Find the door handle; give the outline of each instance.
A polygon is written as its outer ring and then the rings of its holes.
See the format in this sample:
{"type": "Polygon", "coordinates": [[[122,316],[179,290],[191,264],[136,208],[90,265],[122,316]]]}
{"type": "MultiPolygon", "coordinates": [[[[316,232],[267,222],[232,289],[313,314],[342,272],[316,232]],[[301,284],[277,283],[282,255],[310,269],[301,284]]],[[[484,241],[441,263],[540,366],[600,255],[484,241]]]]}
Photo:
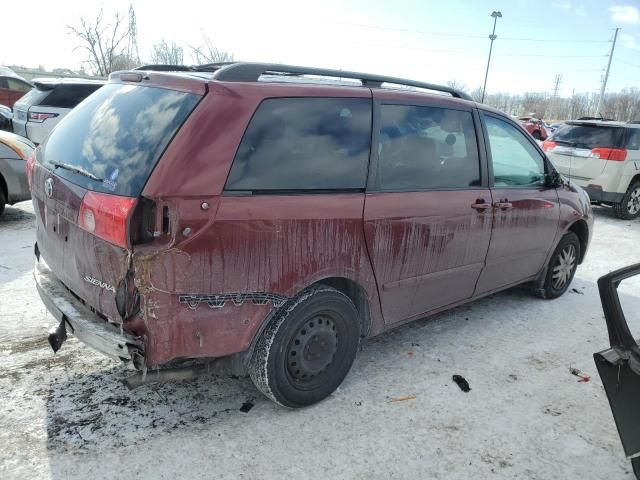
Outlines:
{"type": "Polygon", "coordinates": [[[511,202],[507,202],[505,201],[503,202],[496,202],[493,204],[494,208],[506,209],[513,208],[513,204],[511,202]]]}
{"type": "Polygon", "coordinates": [[[475,203],[471,205],[471,208],[478,210],[483,210],[491,208],[491,204],[487,203],[479,202],[480,203],[475,203]]]}

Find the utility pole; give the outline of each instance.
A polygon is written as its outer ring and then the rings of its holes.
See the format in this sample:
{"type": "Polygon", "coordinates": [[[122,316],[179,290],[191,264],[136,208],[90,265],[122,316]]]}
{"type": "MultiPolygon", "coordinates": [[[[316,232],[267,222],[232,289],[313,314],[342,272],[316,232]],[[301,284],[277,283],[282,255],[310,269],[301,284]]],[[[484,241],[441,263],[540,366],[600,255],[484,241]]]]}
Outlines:
{"type": "Polygon", "coordinates": [[[559,88],[562,78],[562,74],[556,74],[554,81],[553,93],[553,97],[556,98],[558,95],[559,88]]]}
{"type": "MultiPolygon", "coordinates": [[[[553,115],[555,113],[553,109],[556,106],[559,89],[562,78],[562,74],[556,74],[554,81],[554,84],[552,97],[550,102],[549,111],[549,115],[553,115]]],[[[552,119],[554,118],[556,117],[552,117],[552,119]]],[[[546,113],[545,116],[547,116],[546,113]]]]}
{"type": "Polygon", "coordinates": [[[485,97],[487,80],[491,57],[493,43],[497,36],[495,34],[497,19],[502,17],[501,11],[493,11],[491,15],[494,19],[493,30],[491,35],[489,35],[490,43],[490,47],[488,59],[485,76],[483,88],[482,92],[481,103],[483,103],[485,97]]]}
{"type": "Polygon", "coordinates": [[[611,50],[605,75],[603,81],[598,102],[595,114],[602,116],[600,112],[606,87],[608,80],[610,69],[615,48],[618,34],[620,28],[616,28],[614,36],[611,50]]]}

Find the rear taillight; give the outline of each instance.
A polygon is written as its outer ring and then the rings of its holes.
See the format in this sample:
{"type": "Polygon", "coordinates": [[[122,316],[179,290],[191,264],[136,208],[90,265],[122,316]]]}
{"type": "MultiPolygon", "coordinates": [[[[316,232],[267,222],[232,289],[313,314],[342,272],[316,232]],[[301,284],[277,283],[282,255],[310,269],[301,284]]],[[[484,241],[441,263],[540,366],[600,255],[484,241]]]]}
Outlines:
{"type": "Polygon", "coordinates": [[[542,147],[543,151],[548,152],[546,151],[553,150],[557,145],[557,143],[553,141],[549,140],[545,140],[542,144],[542,147]]]}
{"type": "Polygon", "coordinates": [[[25,168],[29,187],[30,191],[32,189],[33,181],[33,175],[35,164],[35,151],[31,153],[31,154],[27,159],[25,168]]]}
{"type": "Polygon", "coordinates": [[[590,157],[605,160],[618,161],[622,161],[626,160],[627,153],[627,149],[609,148],[600,148],[599,147],[591,149],[590,157]]]}
{"type": "Polygon", "coordinates": [[[123,197],[89,191],[85,195],[79,213],[78,224],[82,229],[95,235],[111,243],[115,244],[124,248],[128,248],[129,244],[127,233],[129,218],[134,209],[137,199],[129,197],[123,197]]]}
{"type": "Polygon", "coordinates": [[[29,112],[28,115],[28,120],[34,122],[38,122],[40,123],[50,118],[54,118],[58,116],[60,114],[54,113],[33,112],[29,112]]]}

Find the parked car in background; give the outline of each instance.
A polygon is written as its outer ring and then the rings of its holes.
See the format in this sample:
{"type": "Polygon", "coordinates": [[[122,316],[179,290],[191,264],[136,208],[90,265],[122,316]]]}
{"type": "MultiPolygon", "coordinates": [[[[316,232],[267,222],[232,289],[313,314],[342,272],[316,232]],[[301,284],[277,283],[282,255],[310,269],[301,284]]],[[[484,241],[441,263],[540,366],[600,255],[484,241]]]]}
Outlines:
{"type": "Polygon", "coordinates": [[[544,122],[534,117],[528,116],[520,116],[519,120],[523,127],[537,140],[545,140],[549,135],[549,133],[544,122]]]}
{"type": "Polygon", "coordinates": [[[29,190],[26,172],[26,159],[33,154],[35,147],[31,142],[24,138],[10,132],[0,131],[0,217],[4,211],[6,204],[13,204],[31,198],[29,190]]]}
{"type": "Polygon", "coordinates": [[[586,190],[593,202],[610,206],[617,217],[624,219],[632,219],[640,216],[640,124],[611,121],[591,120],[568,121],[543,143],[543,148],[559,172],[586,190]]]}
{"type": "Polygon", "coordinates": [[[547,124],[545,121],[545,126],[549,135],[550,135],[556,131],[562,124],[563,123],[557,123],[547,124]]]}
{"type": "Polygon", "coordinates": [[[27,138],[37,145],[42,142],[62,118],[88,96],[104,85],[105,81],[73,78],[57,79],[37,79],[33,81],[34,85],[30,91],[15,104],[13,114],[13,128],[14,132],[27,138]]]}
{"type": "Polygon", "coordinates": [[[562,180],[533,138],[506,114],[474,102],[453,88],[388,77],[333,70],[265,64],[235,63],[185,68],[186,72],[129,71],[113,73],[108,83],[70,113],[41,145],[28,168],[36,219],[35,280],[42,300],[59,324],[48,336],[54,351],[62,346],[68,331],[92,347],[143,371],[179,358],[221,358],[248,372],[258,389],[279,404],[294,408],[312,404],[333,393],[348,373],[362,337],[373,336],[398,325],[433,314],[516,285],[528,284],[537,295],[550,299],[564,295],[587,251],[594,221],[587,193],[562,180]],[[351,84],[335,84],[335,78],[352,79],[351,84]],[[385,88],[395,83],[414,90],[385,88]]]}
{"type": "Polygon", "coordinates": [[[6,67],[0,67],[0,104],[12,108],[15,102],[18,100],[31,90],[32,84],[16,74],[10,69],[6,67]]]}
{"type": "MultiPolygon", "coordinates": [[[[621,282],[635,276],[640,275],[640,264],[635,264],[612,272],[600,278],[598,284],[602,306],[608,329],[610,348],[593,355],[595,362],[609,401],[626,456],[631,460],[636,479],[640,480],[640,345],[634,338],[624,313],[617,290],[621,282]]],[[[632,310],[631,313],[637,316],[638,312],[632,310]]]]}

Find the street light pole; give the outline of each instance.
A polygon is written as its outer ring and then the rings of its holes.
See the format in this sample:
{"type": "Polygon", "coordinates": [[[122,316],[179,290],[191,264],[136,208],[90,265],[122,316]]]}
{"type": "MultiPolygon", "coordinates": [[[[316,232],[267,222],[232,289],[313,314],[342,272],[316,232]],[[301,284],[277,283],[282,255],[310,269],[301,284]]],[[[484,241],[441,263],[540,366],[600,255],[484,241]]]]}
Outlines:
{"type": "Polygon", "coordinates": [[[490,41],[490,47],[485,76],[483,89],[482,94],[481,103],[483,103],[485,97],[488,74],[490,63],[492,51],[493,42],[498,37],[495,34],[497,19],[502,17],[501,11],[493,11],[491,15],[494,19],[493,30],[491,35],[489,35],[490,41]]]}

